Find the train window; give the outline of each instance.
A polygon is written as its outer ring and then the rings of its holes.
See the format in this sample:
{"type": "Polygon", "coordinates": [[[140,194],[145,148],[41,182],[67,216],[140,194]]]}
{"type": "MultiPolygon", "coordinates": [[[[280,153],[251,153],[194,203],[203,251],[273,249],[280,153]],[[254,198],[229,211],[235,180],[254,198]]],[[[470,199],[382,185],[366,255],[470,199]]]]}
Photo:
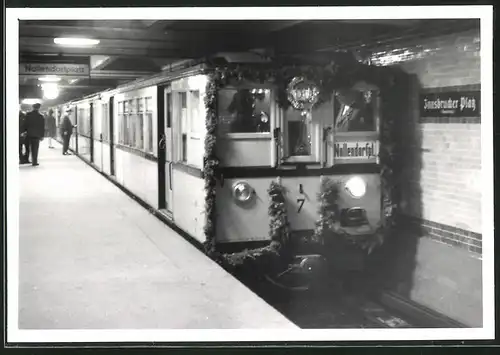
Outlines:
{"type": "Polygon", "coordinates": [[[102,137],[103,141],[108,141],[109,139],[109,118],[108,105],[109,104],[106,103],[102,104],[102,116],[101,114],[102,119],[101,123],[102,137]]]}
{"type": "Polygon", "coordinates": [[[128,128],[128,145],[134,147],[135,147],[136,141],[136,134],[137,128],[136,130],[137,122],[137,116],[136,109],[135,100],[129,100],[129,114],[128,125],[127,130],[128,128]]]}
{"type": "Polygon", "coordinates": [[[147,124],[148,139],[147,142],[147,149],[151,154],[153,151],[153,112],[152,99],[153,98],[149,97],[145,99],[146,118],[147,124]]]}
{"type": "Polygon", "coordinates": [[[127,102],[124,101],[120,104],[123,108],[121,114],[120,134],[119,141],[120,144],[125,144],[126,140],[127,122],[126,123],[127,116],[126,112],[128,112],[128,107],[127,102]]]}
{"type": "Polygon", "coordinates": [[[223,89],[218,92],[218,108],[219,124],[222,132],[227,133],[261,133],[270,132],[270,118],[271,104],[270,95],[271,93],[269,89],[223,89]]]}
{"type": "Polygon", "coordinates": [[[376,131],[377,100],[378,96],[376,91],[368,90],[364,91],[354,90],[336,91],[335,98],[334,112],[335,128],[336,132],[361,132],[376,131]]]}
{"type": "Polygon", "coordinates": [[[187,162],[187,145],[188,127],[187,96],[187,92],[179,92],[179,102],[180,118],[181,146],[181,155],[180,160],[183,162],[187,162]]]}
{"type": "Polygon", "coordinates": [[[144,99],[140,98],[138,99],[137,100],[137,106],[136,127],[136,134],[135,147],[139,149],[144,149],[144,120],[143,103],[142,105],[143,100],[144,99]]]}

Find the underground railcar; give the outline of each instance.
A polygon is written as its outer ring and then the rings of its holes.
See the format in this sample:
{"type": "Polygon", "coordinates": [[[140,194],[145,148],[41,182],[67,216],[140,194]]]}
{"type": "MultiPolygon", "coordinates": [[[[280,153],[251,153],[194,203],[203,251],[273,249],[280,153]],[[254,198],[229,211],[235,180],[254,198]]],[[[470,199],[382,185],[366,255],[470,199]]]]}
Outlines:
{"type": "Polygon", "coordinates": [[[217,62],[206,62],[169,69],[158,74],[55,107],[60,117],[67,108],[75,129],[69,148],[167,221],[204,246],[207,253],[223,263],[234,266],[249,265],[252,270],[263,273],[272,282],[283,287],[307,289],[313,274],[329,263],[346,265],[346,250],[356,250],[365,255],[382,243],[392,225],[397,202],[396,180],[397,170],[397,125],[401,95],[397,76],[388,69],[362,64],[343,54],[325,61],[272,60],[261,63],[235,62],[229,57],[217,62]]]}

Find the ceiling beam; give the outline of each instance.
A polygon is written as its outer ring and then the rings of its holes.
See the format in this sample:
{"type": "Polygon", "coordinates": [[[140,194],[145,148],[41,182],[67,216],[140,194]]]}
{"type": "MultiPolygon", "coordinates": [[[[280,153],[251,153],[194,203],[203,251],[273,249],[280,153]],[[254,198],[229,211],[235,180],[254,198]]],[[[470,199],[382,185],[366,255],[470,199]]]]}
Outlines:
{"type": "Polygon", "coordinates": [[[61,54],[75,56],[84,56],[86,57],[94,55],[116,56],[143,59],[144,57],[155,58],[173,58],[177,59],[182,58],[199,58],[201,49],[181,47],[168,50],[153,49],[123,48],[100,48],[96,47],[92,48],[58,48],[47,46],[34,45],[25,48],[21,48],[21,54],[30,55],[39,53],[52,54],[61,54]]]}
{"type": "Polygon", "coordinates": [[[34,35],[51,37],[58,36],[86,36],[95,38],[126,39],[160,40],[165,39],[165,34],[151,32],[146,29],[132,28],[117,28],[108,23],[109,27],[76,26],[71,26],[67,25],[63,26],[43,25],[32,25],[24,24],[20,20],[19,34],[20,38],[26,36],[30,37],[34,35]]]}

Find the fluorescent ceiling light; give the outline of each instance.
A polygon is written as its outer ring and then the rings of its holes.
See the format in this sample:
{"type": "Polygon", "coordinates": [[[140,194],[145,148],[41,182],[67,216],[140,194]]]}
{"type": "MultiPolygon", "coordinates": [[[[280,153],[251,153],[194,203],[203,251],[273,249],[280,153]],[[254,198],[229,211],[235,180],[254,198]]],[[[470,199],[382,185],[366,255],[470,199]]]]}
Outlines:
{"type": "Polygon", "coordinates": [[[51,83],[49,84],[43,84],[42,86],[44,98],[51,100],[52,100],[58,97],[59,95],[59,89],[57,85],[58,84],[51,83]]]}
{"type": "Polygon", "coordinates": [[[48,82],[58,82],[62,79],[61,78],[56,76],[50,75],[51,76],[39,77],[38,79],[39,81],[48,82]]]}
{"type": "Polygon", "coordinates": [[[27,99],[23,99],[22,104],[31,105],[35,104],[36,103],[40,103],[41,101],[40,99],[30,98],[25,98],[27,99]]]}
{"type": "Polygon", "coordinates": [[[46,83],[41,85],[43,90],[45,91],[46,90],[56,90],[58,89],[58,85],[55,83],[46,83]]]}
{"type": "Polygon", "coordinates": [[[59,95],[59,91],[57,90],[52,90],[48,91],[44,91],[44,98],[51,100],[56,99],[59,95]]]}
{"type": "Polygon", "coordinates": [[[90,46],[99,44],[100,42],[99,40],[86,38],[67,38],[61,37],[59,38],[55,38],[54,41],[55,44],[71,46],[90,46]]]}

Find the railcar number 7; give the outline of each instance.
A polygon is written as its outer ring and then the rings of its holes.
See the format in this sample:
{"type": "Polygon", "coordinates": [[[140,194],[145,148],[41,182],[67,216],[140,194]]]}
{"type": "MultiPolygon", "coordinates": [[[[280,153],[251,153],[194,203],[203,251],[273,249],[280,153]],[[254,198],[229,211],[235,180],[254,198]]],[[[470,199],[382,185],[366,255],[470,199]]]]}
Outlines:
{"type": "Polygon", "coordinates": [[[305,202],[305,198],[297,198],[297,202],[299,205],[297,213],[300,213],[303,206],[305,202]]]}

